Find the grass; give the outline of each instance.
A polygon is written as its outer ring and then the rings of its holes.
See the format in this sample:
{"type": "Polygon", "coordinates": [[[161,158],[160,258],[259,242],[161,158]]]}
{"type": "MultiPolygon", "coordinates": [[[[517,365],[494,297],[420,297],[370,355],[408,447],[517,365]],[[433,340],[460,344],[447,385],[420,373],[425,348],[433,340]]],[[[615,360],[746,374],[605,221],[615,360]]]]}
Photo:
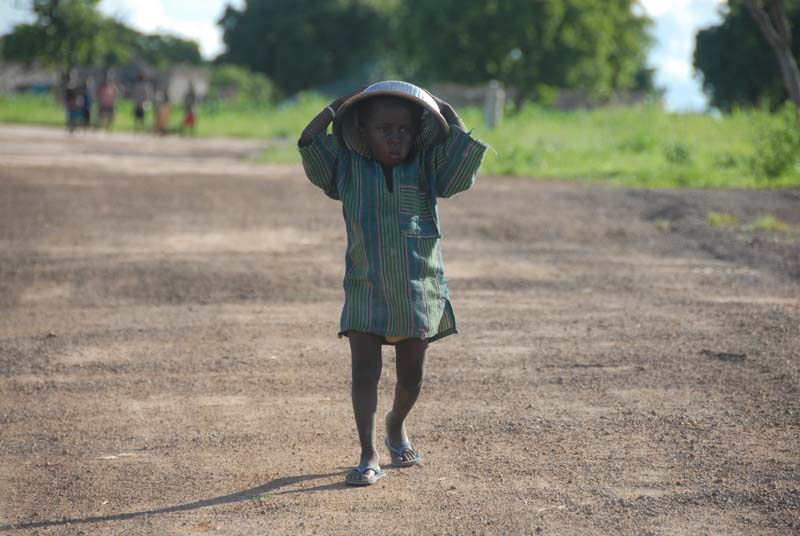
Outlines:
{"type": "Polygon", "coordinates": [[[708,224],[714,227],[730,227],[735,226],[739,223],[737,217],[725,211],[710,211],[707,215],[708,224]]]}
{"type": "MultiPolygon", "coordinates": [[[[499,128],[491,131],[484,126],[480,109],[462,109],[462,115],[477,137],[491,145],[494,150],[487,155],[481,174],[600,181],[615,185],[642,187],[800,187],[800,160],[775,177],[766,178],[755,163],[765,135],[776,123],[776,117],[761,111],[743,111],[716,117],[705,114],[670,114],[654,106],[608,108],[586,111],[558,111],[529,106],[519,113],[506,117],[499,128]]],[[[309,94],[279,106],[238,103],[207,102],[200,106],[197,135],[206,137],[278,138],[287,142],[269,147],[259,160],[266,162],[295,163],[300,161],[293,142],[307,122],[327,104],[327,99],[309,94]]],[[[51,98],[30,96],[0,96],[0,122],[51,125],[63,125],[63,112],[51,98]]],[[[133,126],[131,104],[123,101],[117,113],[116,130],[131,130],[133,126]]],[[[173,110],[173,125],[177,131],[181,116],[181,106],[173,110]]]]}
{"type": "Polygon", "coordinates": [[[720,228],[736,228],[744,232],[764,231],[786,233],[791,231],[791,226],[787,223],[777,218],[771,214],[762,214],[755,220],[750,223],[741,226],[739,219],[734,215],[725,211],[709,211],[707,214],[707,221],[710,226],[720,228]]]}
{"type": "Polygon", "coordinates": [[[791,230],[790,226],[785,222],[777,218],[771,214],[767,214],[761,216],[751,223],[746,226],[742,229],[749,232],[758,230],[787,233],[791,230]]]}
{"type": "MultiPolygon", "coordinates": [[[[626,186],[659,187],[775,187],[800,185],[800,169],[768,181],[752,169],[756,139],[762,129],[769,128],[773,118],[764,112],[740,112],[719,117],[702,114],[669,114],[655,107],[630,107],[568,112],[528,108],[517,115],[506,119],[501,128],[487,133],[476,127],[477,135],[497,149],[497,157],[487,159],[485,171],[491,174],[525,175],[550,178],[593,179],[626,186]]],[[[480,125],[480,116],[472,112],[469,124],[480,125]]]]}

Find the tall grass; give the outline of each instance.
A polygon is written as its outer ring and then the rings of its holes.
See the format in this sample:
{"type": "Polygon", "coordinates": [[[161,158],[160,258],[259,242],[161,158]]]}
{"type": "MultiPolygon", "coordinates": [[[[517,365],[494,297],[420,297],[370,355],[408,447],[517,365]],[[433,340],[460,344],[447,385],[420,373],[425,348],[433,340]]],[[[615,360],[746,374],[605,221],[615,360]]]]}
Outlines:
{"type": "MultiPolygon", "coordinates": [[[[759,111],[741,111],[721,116],[702,114],[670,114],[654,106],[614,108],[565,112],[529,106],[517,114],[509,114],[496,130],[485,128],[480,110],[472,108],[462,109],[462,115],[477,137],[491,145],[495,151],[488,154],[482,171],[483,175],[505,175],[603,181],[611,184],[650,187],[800,187],[800,160],[788,163],[777,176],[763,174],[764,142],[786,130],[786,117],[759,111]]],[[[285,142],[271,145],[260,160],[270,162],[299,162],[294,142],[307,122],[327,104],[327,99],[307,93],[291,102],[276,106],[247,103],[205,102],[200,106],[197,135],[209,137],[236,137],[277,139],[285,142]]],[[[63,125],[63,112],[52,98],[28,96],[0,96],[0,122],[63,125]]],[[[133,126],[130,102],[121,102],[115,125],[115,130],[131,130],[133,126]]],[[[173,108],[173,128],[178,130],[182,111],[180,105],[173,108]]]]}
{"type": "MultiPolygon", "coordinates": [[[[753,163],[757,133],[772,121],[772,116],[762,112],[742,112],[716,117],[705,114],[671,114],[655,107],[606,108],[597,110],[564,112],[528,107],[518,114],[507,118],[500,128],[489,132],[477,127],[477,134],[496,149],[497,157],[488,157],[484,171],[488,173],[556,178],[592,179],[618,184],[654,187],[688,186],[697,187],[740,187],[800,185],[800,169],[767,182],[754,172],[753,163]]],[[[472,125],[482,125],[479,114],[473,112],[466,115],[472,125]]]]}

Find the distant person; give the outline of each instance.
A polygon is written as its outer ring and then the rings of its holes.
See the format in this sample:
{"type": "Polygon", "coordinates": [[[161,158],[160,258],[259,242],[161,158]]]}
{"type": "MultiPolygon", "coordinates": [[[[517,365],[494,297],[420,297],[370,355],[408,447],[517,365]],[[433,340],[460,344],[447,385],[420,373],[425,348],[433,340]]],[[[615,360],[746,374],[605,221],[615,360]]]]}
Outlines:
{"type": "Polygon", "coordinates": [[[171,109],[168,92],[164,90],[159,90],[156,92],[155,105],[155,122],[154,129],[156,134],[165,135],[169,133],[169,129],[171,118],[171,109]]]}
{"type": "Polygon", "coordinates": [[[93,85],[93,80],[87,79],[82,81],[79,87],[80,96],[79,94],[81,112],[80,121],[81,126],[88,129],[91,125],[92,94],[91,94],[90,85],[93,85]]]}
{"type": "Polygon", "coordinates": [[[488,146],[472,138],[460,117],[449,104],[408,83],[388,80],[336,99],[313,118],[301,135],[298,144],[306,176],[329,197],[342,202],[347,234],[346,267],[344,281],[345,297],[338,336],[348,336],[351,353],[352,401],[361,449],[359,465],[347,474],[345,484],[355,486],[372,485],[383,476],[375,443],[377,394],[382,365],[382,345],[395,346],[397,379],[392,409],[385,418],[385,441],[393,466],[404,467],[420,464],[421,455],[410,441],[404,424],[421,391],[427,346],[432,342],[458,332],[441,260],[437,198],[445,198],[471,188],[488,146]],[[328,125],[334,120],[334,134],[326,134],[328,125]]]}
{"type": "Polygon", "coordinates": [[[96,90],[96,98],[98,105],[98,126],[108,131],[112,129],[115,114],[116,102],[118,95],[118,89],[112,78],[109,75],[96,90]]]}
{"type": "Polygon", "coordinates": [[[73,133],[83,121],[83,102],[79,87],[73,81],[68,80],[65,87],[64,98],[64,103],[66,115],[66,128],[69,133],[73,133]]]}
{"type": "Polygon", "coordinates": [[[146,111],[150,106],[151,95],[149,82],[145,79],[144,75],[139,74],[132,91],[132,98],[134,105],[134,131],[143,130],[145,127],[145,117],[146,111]]]}
{"type": "Polygon", "coordinates": [[[188,89],[184,97],[184,115],[181,126],[181,131],[184,135],[188,129],[190,136],[194,136],[196,131],[197,116],[196,103],[196,96],[193,84],[190,84],[188,89]]]}

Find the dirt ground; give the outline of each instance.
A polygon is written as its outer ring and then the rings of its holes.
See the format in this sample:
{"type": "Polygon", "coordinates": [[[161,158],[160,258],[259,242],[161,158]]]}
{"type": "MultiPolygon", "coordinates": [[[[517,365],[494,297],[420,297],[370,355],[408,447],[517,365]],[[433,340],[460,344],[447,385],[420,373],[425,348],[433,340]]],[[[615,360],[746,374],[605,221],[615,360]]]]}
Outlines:
{"type": "MultiPolygon", "coordinates": [[[[424,390],[408,429],[424,459],[422,467],[388,471],[377,486],[354,490],[343,485],[344,473],[357,461],[358,449],[349,398],[349,352],[346,340],[337,340],[345,239],[340,207],[310,185],[299,167],[250,164],[264,142],[171,139],[99,134],[65,135],[61,130],[0,126],[0,534],[289,534],[800,535],[800,191],[668,191],[613,189],[598,185],[483,176],[472,191],[441,203],[444,258],[462,334],[431,344],[424,390]],[[789,231],[748,230],[747,225],[765,213],[789,223],[789,231]],[[742,224],[718,229],[706,223],[709,210],[730,212],[742,224]]],[[[393,354],[386,350],[379,413],[388,411],[394,381],[393,354]]]]}

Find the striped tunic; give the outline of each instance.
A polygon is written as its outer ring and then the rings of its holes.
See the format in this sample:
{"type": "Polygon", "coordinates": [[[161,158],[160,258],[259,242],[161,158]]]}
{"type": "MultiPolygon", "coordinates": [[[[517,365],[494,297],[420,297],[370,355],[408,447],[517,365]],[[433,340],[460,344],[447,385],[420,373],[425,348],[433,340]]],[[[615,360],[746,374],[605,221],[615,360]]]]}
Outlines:
{"type": "Polygon", "coordinates": [[[455,319],[445,278],[439,242],[441,237],[436,198],[448,197],[470,188],[473,184],[487,147],[456,126],[451,125],[451,133],[443,142],[416,155],[393,168],[392,192],[388,187],[380,164],[342,146],[332,134],[318,133],[309,145],[299,147],[305,172],[311,182],[332,198],[341,201],[347,234],[346,269],[344,279],[345,300],[340,323],[340,336],[351,330],[371,333],[385,337],[413,337],[432,341],[457,332],[455,319]]]}

